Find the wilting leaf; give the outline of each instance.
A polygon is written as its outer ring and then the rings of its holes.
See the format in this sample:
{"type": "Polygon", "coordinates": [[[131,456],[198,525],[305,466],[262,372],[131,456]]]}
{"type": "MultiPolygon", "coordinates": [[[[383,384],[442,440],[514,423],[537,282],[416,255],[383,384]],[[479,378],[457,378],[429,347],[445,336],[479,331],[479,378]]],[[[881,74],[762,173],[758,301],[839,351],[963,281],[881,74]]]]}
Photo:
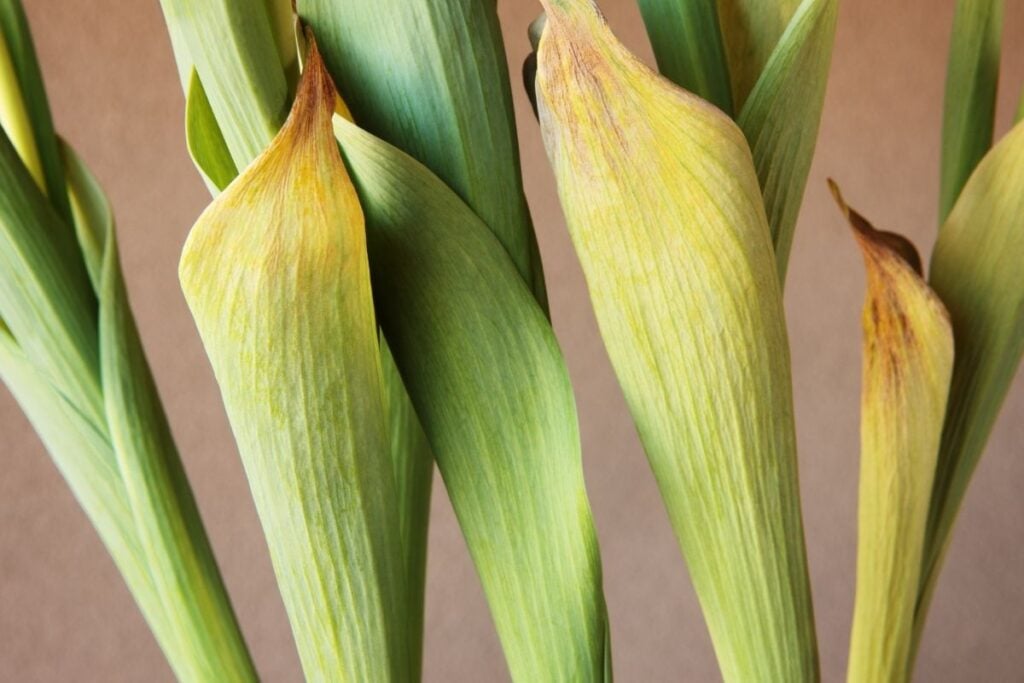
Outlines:
{"type": "Polygon", "coordinates": [[[218,381],[253,494],[306,675],[313,680],[406,680],[410,668],[402,600],[403,562],[393,469],[390,460],[376,324],[371,296],[362,211],[333,139],[330,122],[336,96],[321,60],[311,55],[290,117],[270,146],[204,212],[189,235],[180,266],[181,283],[218,381]]]}
{"type": "Polygon", "coordinates": [[[729,116],[734,115],[728,63],[720,27],[717,0],[638,0],[660,73],[683,88],[713,103],[729,116]]]}
{"type": "Polygon", "coordinates": [[[550,325],[503,248],[483,223],[451,190],[416,161],[337,116],[334,127],[366,210],[373,286],[381,324],[427,435],[485,591],[513,678],[524,681],[610,679],[610,656],[598,548],[584,488],[576,410],[567,371],[550,325]]]}
{"type": "Polygon", "coordinates": [[[804,0],[799,6],[760,75],[737,121],[750,145],[762,192],[778,265],[780,280],[784,282],[793,235],[813,156],[821,117],[835,31],[837,8],[837,0],[804,0]]]}
{"type": "Polygon", "coordinates": [[[802,0],[717,0],[720,28],[725,47],[731,82],[734,111],[742,111],[748,96],[755,85],[802,0]]]}
{"type": "Polygon", "coordinates": [[[508,71],[495,2],[488,0],[375,0],[299,0],[297,9],[319,38],[327,63],[358,124],[419,160],[456,191],[496,235],[543,305],[546,300],[539,257],[522,186],[508,71]]]}
{"type": "Polygon", "coordinates": [[[832,191],[851,225],[863,255],[867,276],[867,293],[863,311],[863,357],[861,408],[861,464],[858,529],[857,585],[848,670],[848,682],[906,681],[929,502],[953,362],[953,337],[946,309],[922,279],[920,260],[912,244],[899,235],[876,230],[860,215],[848,208],[833,183],[832,191]]]}
{"type": "Polygon", "coordinates": [[[663,496],[702,606],[726,681],[815,681],[818,666],[799,503],[788,347],[774,256],[753,164],[742,132],[720,111],[650,72],[613,37],[592,6],[585,2],[547,2],[548,22],[540,45],[537,84],[542,129],[576,251],[581,261],[602,335],[663,496]]]}
{"type": "Polygon", "coordinates": [[[992,145],[1000,58],[1003,0],[957,0],[947,70],[943,120],[939,220],[944,222],[975,167],[992,145]]]}
{"type": "Polygon", "coordinates": [[[982,159],[969,179],[942,228],[932,256],[929,282],[949,310],[955,338],[955,364],[931,504],[917,626],[920,631],[959,507],[1024,351],[1024,281],[1021,277],[1021,266],[1024,262],[1024,124],[1019,123],[982,159]]]}

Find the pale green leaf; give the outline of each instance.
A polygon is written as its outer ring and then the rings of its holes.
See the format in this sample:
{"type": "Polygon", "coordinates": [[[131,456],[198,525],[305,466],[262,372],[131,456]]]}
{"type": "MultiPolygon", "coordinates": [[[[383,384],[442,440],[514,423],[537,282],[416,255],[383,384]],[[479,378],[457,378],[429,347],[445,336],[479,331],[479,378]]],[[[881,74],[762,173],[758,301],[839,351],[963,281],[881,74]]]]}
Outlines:
{"type": "Polygon", "coordinates": [[[944,222],[973,170],[992,145],[999,70],[1003,7],[1003,0],[957,0],[948,59],[942,133],[939,221],[944,222]]]}
{"type": "Polygon", "coordinates": [[[542,129],[572,239],[584,270],[601,333],[661,491],[693,580],[726,681],[814,681],[819,673],[799,500],[788,345],[772,244],[751,156],[742,132],[716,108],[655,75],[620,44],[587,0],[548,0],[548,22],[540,45],[537,83],[542,129]]]}
{"type": "Polygon", "coordinates": [[[190,155],[211,191],[214,195],[225,188],[239,173],[197,73],[193,70],[186,97],[186,139],[190,155]]]}
{"type": "Polygon", "coordinates": [[[927,516],[953,362],[953,337],[946,309],[922,279],[920,260],[912,244],[897,234],[875,230],[863,217],[848,208],[833,183],[835,197],[850,223],[863,254],[868,284],[862,319],[864,328],[861,409],[861,453],[858,519],[857,583],[847,679],[850,683],[900,682],[907,679],[927,516]]]}
{"type": "Polygon", "coordinates": [[[75,152],[64,140],[60,139],[60,152],[67,184],[67,190],[76,237],[95,292],[99,294],[103,265],[105,242],[107,236],[113,234],[114,226],[112,210],[105,194],[94,177],[75,152]]]}
{"type": "Polygon", "coordinates": [[[751,92],[737,121],[750,145],[761,188],[776,255],[780,280],[784,282],[795,227],[815,149],[833,46],[837,14],[837,0],[804,0],[797,9],[751,92]]]}
{"type": "Polygon", "coordinates": [[[299,0],[298,11],[318,36],[326,61],[357,123],[420,161],[456,191],[496,235],[543,306],[546,300],[540,261],[522,185],[508,70],[494,0],[375,0],[299,0]]]}
{"type": "Polygon", "coordinates": [[[267,540],[278,581],[306,675],[312,680],[405,681],[411,673],[405,616],[403,561],[393,468],[390,457],[377,332],[371,295],[362,213],[334,141],[330,121],[336,96],[321,62],[315,54],[309,58],[292,114],[272,143],[204,212],[188,237],[180,267],[181,283],[219,384],[267,540]]]}
{"type": "Polygon", "coordinates": [[[729,116],[734,115],[728,63],[719,22],[717,0],[638,0],[660,73],[681,87],[713,103],[729,116]]]}
{"type": "Polygon", "coordinates": [[[457,196],[418,162],[337,116],[334,126],[366,212],[373,285],[380,322],[434,452],[450,498],[485,591],[514,681],[589,680],[610,679],[610,653],[597,543],[584,487],[576,412],[568,373],[550,325],[506,252],[484,224],[457,196]]]}
{"type": "Polygon", "coordinates": [[[956,518],[970,480],[1024,352],[1024,281],[1021,277],[1021,265],[1024,261],[1024,123],[1018,123],[979,163],[962,190],[939,235],[931,260],[930,283],[950,312],[955,340],[955,365],[930,509],[917,628],[922,630],[930,598],[956,518]]]}

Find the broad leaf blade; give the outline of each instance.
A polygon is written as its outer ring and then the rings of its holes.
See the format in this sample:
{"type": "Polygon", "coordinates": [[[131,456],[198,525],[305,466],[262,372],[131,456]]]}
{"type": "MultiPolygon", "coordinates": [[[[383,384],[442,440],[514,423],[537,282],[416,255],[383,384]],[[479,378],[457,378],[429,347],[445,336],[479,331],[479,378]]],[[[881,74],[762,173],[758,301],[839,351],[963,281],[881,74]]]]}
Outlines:
{"type": "Polygon", "coordinates": [[[569,377],[550,325],[505,251],[480,219],[442,182],[409,157],[337,116],[334,125],[366,212],[374,291],[381,324],[427,435],[486,594],[514,680],[600,680],[609,675],[608,632],[597,543],[584,488],[576,412],[569,377]]]}
{"type": "Polygon", "coordinates": [[[1003,6],[1003,0],[957,0],[946,77],[942,134],[939,222],[945,221],[972,172],[992,144],[1000,59],[1003,6]]]}
{"type": "Polygon", "coordinates": [[[419,160],[455,190],[497,236],[543,305],[546,300],[540,261],[522,185],[508,71],[495,2],[488,0],[379,0],[370,3],[359,0],[299,0],[298,11],[319,37],[327,64],[358,124],[419,160]]]}
{"type": "Polygon", "coordinates": [[[911,243],[898,235],[876,230],[858,214],[848,208],[833,184],[835,196],[850,223],[864,258],[868,287],[863,312],[863,359],[861,407],[861,466],[858,520],[857,584],[847,681],[868,683],[906,680],[910,653],[928,510],[953,362],[953,338],[947,312],[920,274],[920,260],[911,243]]]}
{"type": "Polygon", "coordinates": [[[956,518],[970,480],[1024,352],[1024,284],[1020,276],[1024,255],[1024,123],[1018,123],[980,162],[963,189],[940,233],[931,259],[930,284],[949,309],[954,332],[956,357],[931,505],[917,627],[921,631],[929,601],[956,518]]]}
{"type": "Polygon", "coordinates": [[[718,17],[718,3],[714,0],[638,0],[660,73],[681,87],[713,103],[728,115],[733,116],[733,103],[728,64],[718,17]]]}
{"type": "Polygon", "coordinates": [[[339,156],[330,125],[336,95],[318,56],[311,55],[291,116],[269,148],[230,185],[200,217],[185,246],[180,269],[182,285],[216,375],[262,521],[280,587],[306,675],[313,680],[406,680],[410,670],[402,600],[403,558],[381,380],[381,372],[362,217],[357,198],[339,156]]]}
{"type": "Polygon", "coordinates": [[[794,231],[814,152],[823,104],[834,39],[838,0],[803,0],[760,75],[737,121],[750,145],[762,192],[778,265],[780,280],[784,283],[794,231]]]}
{"type": "Polygon", "coordinates": [[[818,665],[799,502],[788,346],[774,256],[753,164],[743,134],[722,112],[651,73],[613,37],[590,3],[578,0],[547,1],[548,22],[540,45],[537,84],[542,128],[571,235],[585,274],[602,335],[663,496],[709,627],[725,680],[808,681],[817,679],[818,665]]]}

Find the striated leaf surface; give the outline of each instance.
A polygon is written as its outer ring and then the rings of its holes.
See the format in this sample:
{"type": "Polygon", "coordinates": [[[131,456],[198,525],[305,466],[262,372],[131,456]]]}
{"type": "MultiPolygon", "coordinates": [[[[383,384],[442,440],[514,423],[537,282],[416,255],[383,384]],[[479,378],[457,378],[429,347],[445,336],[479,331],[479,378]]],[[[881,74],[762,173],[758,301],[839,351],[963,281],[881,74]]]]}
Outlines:
{"type": "Polygon", "coordinates": [[[857,585],[847,678],[849,682],[906,681],[929,503],[953,362],[953,336],[946,310],[922,278],[920,260],[912,244],[900,235],[877,230],[845,204],[834,183],[831,188],[852,229],[863,254],[867,276],[867,292],[863,312],[863,357],[861,411],[861,464],[858,524],[857,585]]]}
{"type": "Polygon", "coordinates": [[[316,53],[311,55],[290,117],[270,146],[203,213],[189,237],[180,266],[182,286],[216,374],[268,542],[277,577],[306,675],[313,680],[407,680],[410,669],[402,590],[403,555],[388,440],[377,331],[371,295],[362,211],[337,150],[330,124],[336,93],[316,53]]]}
{"type": "Polygon", "coordinates": [[[792,17],[803,0],[717,0],[719,19],[731,80],[733,104],[736,112],[742,111],[748,97],[762,73],[792,17]]]}
{"type": "Polygon", "coordinates": [[[549,19],[539,49],[537,85],[542,128],[572,238],[581,262],[604,341],[651,464],[700,599],[725,681],[816,681],[818,665],[799,502],[787,339],[770,235],[750,154],[742,133],[722,112],[650,72],[613,37],[591,3],[584,0],[551,0],[545,3],[549,19]]]}

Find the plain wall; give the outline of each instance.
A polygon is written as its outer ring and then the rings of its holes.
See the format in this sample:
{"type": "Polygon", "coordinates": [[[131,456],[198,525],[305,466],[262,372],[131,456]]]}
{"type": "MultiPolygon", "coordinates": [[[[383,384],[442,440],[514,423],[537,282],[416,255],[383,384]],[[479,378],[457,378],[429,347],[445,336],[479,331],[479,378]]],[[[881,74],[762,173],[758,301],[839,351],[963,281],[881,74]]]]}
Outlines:
{"type": "MultiPolygon", "coordinates": [[[[824,184],[827,175],[839,180],[849,201],[880,226],[906,233],[926,255],[936,234],[939,128],[952,0],[847,0],[843,1],[825,110],[815,159],[796,236],[785,299],[792,347],[803,500],[824,679],[835,682],[844,676],[854,586],[860,365],[860,313],[864,284],[859,253],[824,184]]],[[[179,289],[175,270],[185,235],[209,198],[183,146],[183,102],[158,2],[26,0],[58,129],[78,150],[108,191],[116,211],[124,268],[141,333],[221,565],[259,669],[267,682],[300,680],[298,664],[264,543],[212,375],[179,289]]],[[[511,65],[527,189],[543,253],[555,325],[577,389],[588,489],[600,537],[616,673],[621,681],[715,680],[718,675],[708,637],[663,508],[598,336],[580,270],[567,235],[543,148],[517,74],[529,46],[524,32],[539,9],[537,2],[503,0],[500,7],[511,65]]],[[[0,388],[0,681],[171,681],[170,671],[110,560],[15,403],[0,388]]],[[[1024,676],[1024,495],[1024,381],[1018,376],[969,493],[935,600],[919,663],[918,681],[1014,681],[1024,676]]],[[[430,532],[424,677],[429,681],[487,681],[507,679],[501,651],[467,552],[438,478],[430,532]]],[[[1006,132],[1024,75],[1024,3],[1008,2],[997,136],[1006,132]]],[[[633,0],[602,0],[614,30],[647,60],[651,56],[633,0]]]]}

